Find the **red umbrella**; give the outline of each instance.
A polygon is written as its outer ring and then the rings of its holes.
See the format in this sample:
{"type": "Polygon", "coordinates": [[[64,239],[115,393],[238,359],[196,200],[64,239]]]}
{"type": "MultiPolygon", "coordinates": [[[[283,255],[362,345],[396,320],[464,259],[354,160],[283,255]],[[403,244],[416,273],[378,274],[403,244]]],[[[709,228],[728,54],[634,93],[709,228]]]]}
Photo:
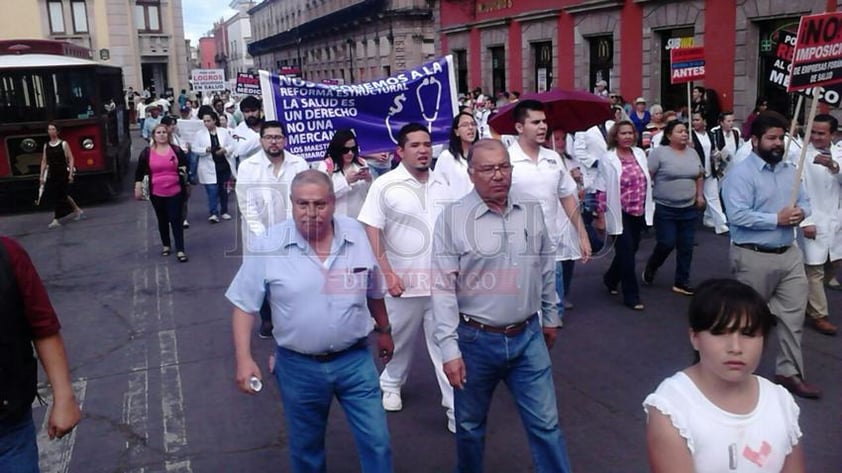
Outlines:
{"type": "MultiPolygon", "coordinates": [[[[559,129],[569,132],[583,131],[613,118],[614,115],[608,100],[588,92],[580,91],[568,91],[557,89],[553,89],[545,92],[523,94],[519,100],[533,99],[544,103],[548,124],[551,129],[559,129]]],[[[489,119],[489,124],[498,134],[516,134],[513,110],[517,103],[513,103],[503,107],[489,119]]]]}

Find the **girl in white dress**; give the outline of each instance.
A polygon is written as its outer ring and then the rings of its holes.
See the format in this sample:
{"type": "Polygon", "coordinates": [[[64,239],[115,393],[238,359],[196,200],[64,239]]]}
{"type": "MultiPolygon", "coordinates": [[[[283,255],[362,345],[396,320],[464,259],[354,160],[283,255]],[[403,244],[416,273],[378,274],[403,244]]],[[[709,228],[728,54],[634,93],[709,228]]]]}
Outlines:
{"type": "Polygon", "coordinates": [[[696,363],[666,379],[644,401],[643,405],[648,417],[646,433],[648,454],[652,473],[804,472],[804,461],[800,441],[802,434],[798,423],[799,409],[789,392],[765,379],[753,374],[759,364],[766,338],[775,320],[762,297],[749,286],[732,279],[708,280],[699,286],[689,308],[690,327],[689,337],[696,354],[696,363]]]}
{"type": "Polygon", "coordinates": [[[473,185],[469,177],[467,169],[467,160],[468,152],[472,144],[478,140],[477,123],[472,114],[465,112],[460,112],[453,120],[448,148],[439,155],[434,171],[445,178],[453,191],[454,196],[462,197],[473,190],[473,185]]]}

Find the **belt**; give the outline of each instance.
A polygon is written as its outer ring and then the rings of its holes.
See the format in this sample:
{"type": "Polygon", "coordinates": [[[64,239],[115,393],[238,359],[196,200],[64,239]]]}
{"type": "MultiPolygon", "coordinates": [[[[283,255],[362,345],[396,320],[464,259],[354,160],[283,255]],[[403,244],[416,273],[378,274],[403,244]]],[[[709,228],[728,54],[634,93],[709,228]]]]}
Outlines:
{"type": "Polygon", "coordinates": [[[503,327],[487,325],[479,322],[473,319],[468,315],[460,312],[461,321],[467,325],[490,333],[501,334],[510,337],[516,336],[523,332],[528,324],[537,314],[534,314],[525,320],[517,323],[504,326],[503,327]]]}
{"type": "Polygon", "coordinates": [[[342,350],[317,354],[309,354],[299,353],[300,355],[322,363],[332,361],[350,352],[367,347],[367,338],[363,338],[352,345],[342,350]]]}
{"type": "Polygon", "coordinates": [[[789,245],[785,246],[777,247],[766,247],[754,244],[748,243],[741,243],[739,244],[735,244],[735,246],[746,249],[761,253],[776,254],[782,254],[786,252],[790,247],[789,245]]]}

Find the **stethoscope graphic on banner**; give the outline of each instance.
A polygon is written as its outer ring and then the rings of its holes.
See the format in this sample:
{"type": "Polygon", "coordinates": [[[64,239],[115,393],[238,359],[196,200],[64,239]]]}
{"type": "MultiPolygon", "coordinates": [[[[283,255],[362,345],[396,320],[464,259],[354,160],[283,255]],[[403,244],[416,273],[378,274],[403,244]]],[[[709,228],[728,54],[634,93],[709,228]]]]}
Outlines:
{"type": "MultiPolygon", "coordinates": [[[[434,77],[426,77],[421,83],[415,92],[422,118],[427,124],[428,129],[432,134],[432,125],[437,120],[439,112],[442,90],[442,85],[440,81],[434,77]],[[421,96],[421,90],[426,87],[434,87],[436,91],[435,94],[435,102],[429,106],[426,105],[421,96]]],[[[390,138],[396,145],[398,142],[390,125],[391,118],[403,111],[404,105],[407,99],[406,94],[402,93],[394,98],[393,105],[389,107],[388,113],[385,121],[385,125],[390,138]]]]}

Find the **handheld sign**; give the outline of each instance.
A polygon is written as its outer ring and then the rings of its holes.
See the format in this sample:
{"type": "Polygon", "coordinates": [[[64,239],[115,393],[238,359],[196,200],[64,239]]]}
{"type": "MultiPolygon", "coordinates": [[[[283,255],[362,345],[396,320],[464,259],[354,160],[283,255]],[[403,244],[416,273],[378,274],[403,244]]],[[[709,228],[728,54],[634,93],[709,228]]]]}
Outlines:
{"type": "MultiPolygon", "coordinates": [[[[789,87],[790,77],[797,35],[791,32],[782,30],[776,33],[776,44],[774,52],[772,56],[773,61],[769,77],[769,82],[774,85],[785,90],[789,87]]],[[[823,102],[834,107],[839,107],[842,102],[842,84],[838,84],[834,86],[825,87],[823,93],[814,93],[813,88],[800,90],[801,97],[805,96],[809,98],[816,97],[823,102]]],[[[797,107],[794,116],[798,116],[801,107],[797,107]]]]}
{"type": "Polygon", "coordinates": [[[705,75],[704,47],[693,47],[691,48],[679,48],[670,50],[671,74],[671,84],[679,84],[693,81],[703,79],[705,75]]]}
{"type": "Polygon", "coordinates": [[[787,91],[792,92],[819,86],[826,86],[842,82],[842,12],[835,12],[801,17],[796,41],[789,85],[787,91]]]}
{"type": "Polygon", "coordinates": [[[259,98],[261,95],[260,83],[258,74],[244,73],[237,73],[235,92],[241,95],[251,95],[259,98]]]}
{"type": "Polygon", "coordinates": [[[402,126],[412,122],[424,125],[430,132],[433,144],[446,143],[451,133],[451,121],[458,111],[455,76],[451,56],[447,56],[390,77],[359,84],[321,84],[260,71],[260,78],[266,116],[270,120],[278,119],[286,125],[287,150],[310,161],[324,159],[328,144],[337,129],[350,129],[354,131],[362,155],[395,150],[398,134],[402,126]]]}
{"type": "Polygon", "coordinates": [[[226,89],[224,70],[222,69],[194,69],[191,73],[192,85],[194,91],[211,92],[222,91],[226,89]]]}

